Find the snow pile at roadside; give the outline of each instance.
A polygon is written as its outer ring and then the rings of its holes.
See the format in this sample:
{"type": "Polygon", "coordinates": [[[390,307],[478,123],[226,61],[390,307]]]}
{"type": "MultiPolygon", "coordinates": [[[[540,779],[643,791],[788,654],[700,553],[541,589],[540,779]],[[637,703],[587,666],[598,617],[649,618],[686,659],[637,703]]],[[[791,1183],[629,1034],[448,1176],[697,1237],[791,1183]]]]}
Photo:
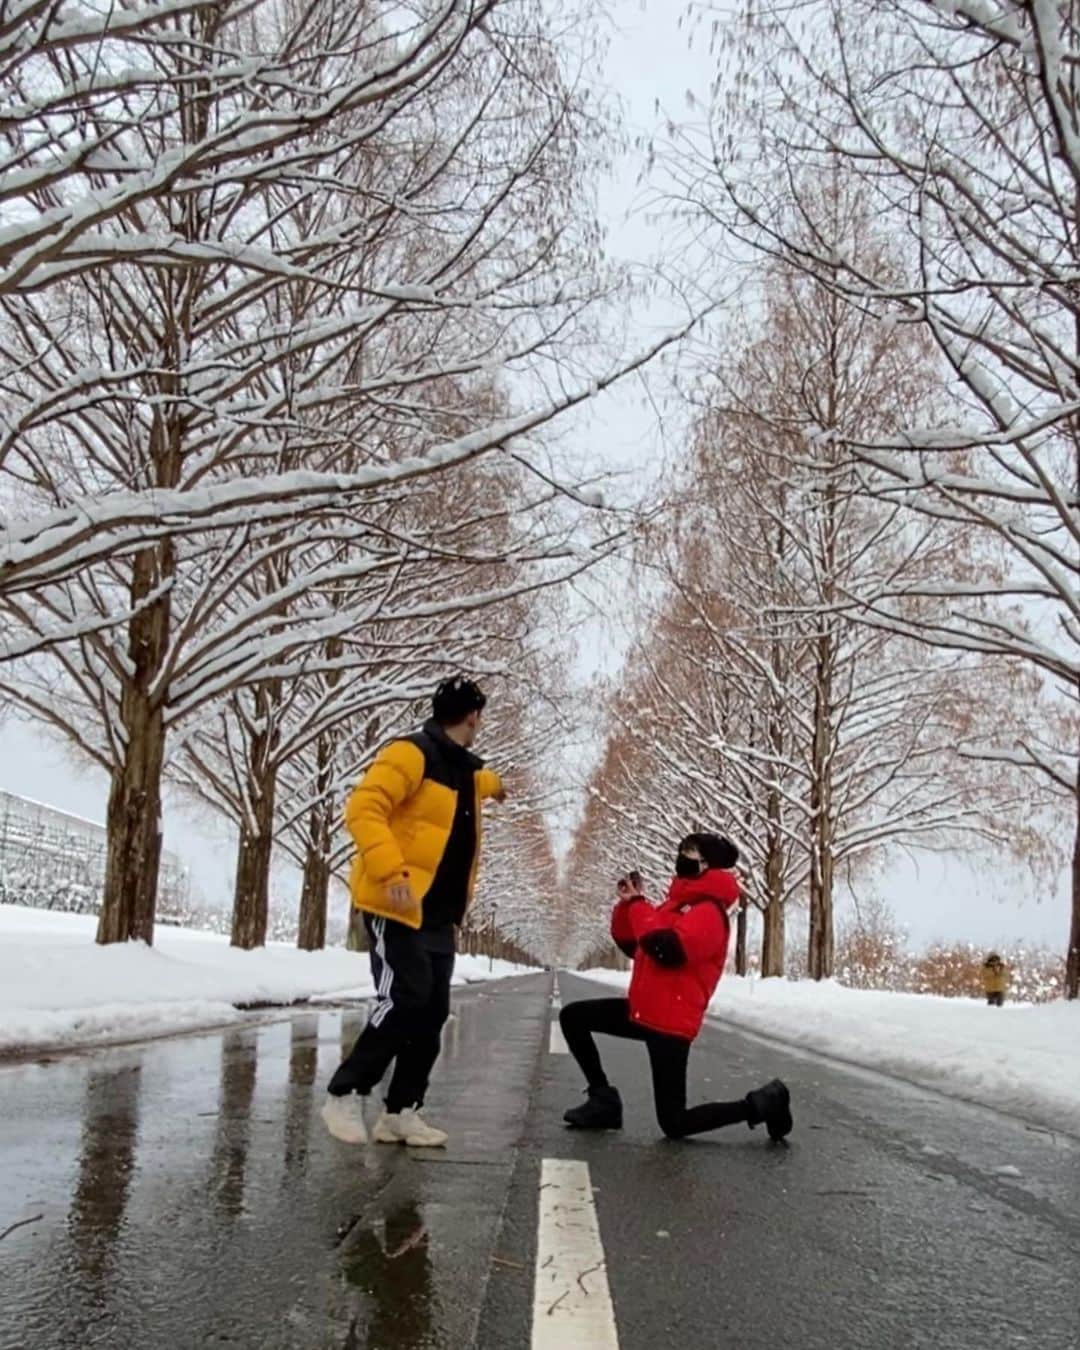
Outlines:
{"type": "MultiPolygon", "coordinates": [[[[0,904],[0,1053],[108,1043],[227,1024],[244,1017],[235,1004],[287,1003],[316,996],[369,997],[373,992],[367,956],[337,948],[308,954],[284,943],[250,952],[233,949],[222,935],[158,925],[153,949],[137,942],[100,947],[95,944],[96,918],[0,904]]],[[[498,978],[521,971],[507,963],[460,956],[455,973],[455,984],[498,978]]]]}
{"type": "MultiPolygon", "coordinates": [[[[830,981],[820,983],[725,976],[710,1005],[710,1016],[783,1041],[1075,1133],[1080,1133],[1080,1003],[1012,1004],[993,1010],[980,1001],[849,989],[830,981]]],[[[628,975],[612,971],[591,971],[587,977],[626,988],[628,975]]]]}

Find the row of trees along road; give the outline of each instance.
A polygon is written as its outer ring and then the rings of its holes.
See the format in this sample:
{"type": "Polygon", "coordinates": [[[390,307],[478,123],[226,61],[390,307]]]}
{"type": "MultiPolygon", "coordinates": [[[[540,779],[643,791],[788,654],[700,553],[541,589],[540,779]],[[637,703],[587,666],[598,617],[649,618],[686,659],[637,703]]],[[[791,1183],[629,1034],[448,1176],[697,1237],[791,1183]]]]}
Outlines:
{"type": "MultiPolygon", "coordinates": [[[[610,706],[610,731],[569,862],[575,893],[607,894],[614,876],[636,862],[657,881],[669,871],[671,843],[691,828],[725,828],[741,842],[748,902],[762,913],[762,974],[781,975],[785,967],[785,910],[794,901],[809,907],[807,970],[817,980],[834,974],[834,899],[841,882],[863,875],[890,849],[1009,848],[1044,875],[1054,860],[1041,828],[1053,801],[1031,791],[1017,766],[962,749],[1059,732],[1063,711],[1030,668],[990,654],[949,651],[914,640],[918,624],[936,622],[942,604],[931,592],[942,576],[983,578],[1000,574],[1001,560],[976,529],[916,520],[904,504],[865,490],[864,470],[848,446],[893,435],[935,387],[933,354],[919,330],[884,324],[802,271],[771,261],[687,397],[695,407],[682,484],[643,542],[639,565],[655,574],[642,599],[646,637],[636,642],[610,706]],[[865,621],[850,597],[869,588],[904,592],[903,627],[865,621]]],[[[832,201],[863,251],[885,247],[853,198],[832,201]]],[[[599,916],[583,914],[581,946],[594,955],[603,948],[599,916]]],[[[747,969],[745,911],[734,936],[736,968],[747,969]]]]}
{"type": "Polygon", "coordinates": [[[344,785],[447,667],[511,666],[521,650],[525,596],[579,573],[619,544],[619,527],[551,466],[534,434],[548,421],[650,356],[596,371],[593,313],[620,283],[604,270],[583,184],[604,152],[604,123],[579,75],[589,60],[588,33],[567,19],[557,30],[539,0],[419,0],[405,7],[290,0],[142,3],[98,13],[27,0],[0,19],[4,225],[0,233],[0,613],[0,697],[48,725],[109,776],[108,863],[98,940],[153,939],[164,783],[177,780],[235,823],[238,845],[233,942],[248,947],[265,940],[270,856],[280,846],[303,869],[302,944],[321,943],[344,785]]]}
{"type": "MultiPolygon", "coordinates": [[[[861,698],[882,667],[871,633],[891,639],[881,650],[890,669],[912,672],[912,726],[904,715],[885,738],[919,756],[959,718],[955,744],[978,777],[978,762],[997,768],[1003,786],[1018,772],[1027,779],[1007,823],[1038,829],[1044,794],[1071,813],[1071,916],[1065,969],[1069,997],[1080,995],[1080,302],[1078,284],[1077,191],[1080,190],[1080,9],[1070,0],[754,0],[735,8],[695,2],[688,8],[716,59],[709,95],[653,149],[664,182],[657,188],[722,275],[733,266],[782,277],[814,306],[838,337],[844,325],[862,325],[856,368],[840,362],[838,346],[815,346],[814,397],[806,400],[788,460],[810,469],[836,454],[839,470],[818,478],[811,693],[819,713],[847,687],[861,698]],[[926,353],[913,396],[864,407],[861,417],[832,396],[855,392],[859,380],[868,397],[875,349],[881,374],[902,347],[926,353]],[[829,560],[830,519],[855,508],[866,515],[875,563],[846,571],[829,560]],[[969,710],[934,694],[950,657],[979,658],[976,669],[992,683],[969,710]],[[844,645],[862,654],[844,673],[844,645]]],[[[795,866],[808,868],[814,973],[827,973],[829,861],[848,832],[837,815],[842,793],[866,794],[830,746],[836,723],[818,719],[808,806],[812,831],[807,849],[794,839],[795,866]]],[[[761,774],[767,819],[777,839],[791,838],[789,785],[806,771],[766,715],[731,772],[761,774]]],[[[760,647],[724,663],[755,668],[763,689],[788,696],[790,647],[760,647]]],[[[770,551],[805,568],[813,559],[778,520],[770,551]]],[[[743,409],[772,423],[775,389],[743,390],[743,409]]],[[[799,611],[764,591],[765,614],[799,611]]],[[[743,616],[701,616],[727,633],[743,616]]],[[[945,801],[920,807],[946,820],[945,801]]],[[[784,378],[786,399],[808,390],[784,378]]],[[[783,332],[764,333],[769,346],[783,345],[783,332]]]]}
{"type": "Polygon", "coordinates": [[[931,402],[912,407],[893,433],[858,436],[850,442],[867,493],[900,504],[924,523],[977,534],[998,565],[988,572],[947,570],[935,577],[876,579],[853,594],[865,621],[947,650],[989,654],[1028,672],[1060,713],[1029,733],[988,738],[968,748],[1028,774],[1035,792],[1046,788],[1068,806],[1073,816],[1072,914],[1066,961],[1069,997],[1080,995],[1080,491],[1077,190],[1080,183],[1080,14],[1075,4],[1049,0],[1004,0],[991,6],[897,0],[884,4],[827,2],[750,6],[722,31],[720,61],[727,78],[752,50],[757,77],[716,102],[706,133],[688,128],[675,169],[682,201],[689,197],[731,239],[796,267],[846,306],[918,333],[933,351],[951,400],[944,414],[931,402]],[[842,196],[855,194],[890,244],[889,251],[861,249],[816,185],[831,181],[842,196]],[[773,169],[771,184],[751,164],[757,155],[773,169]],[[717,155],[723,143],[744,146],[748,154],[717,155]]]}
{"type": "MultiPolygon", "coordinates": [[[[52,727],[109,775],[109,857],[100,939],[153,936],[162,784],[173,774],[235,820],[239,838],[235,942],[261,941],[269,851],[279,845],[301,862],[315,941],[341,782],[399,722],[433,672],[480,651],[511,667],[521,616],[502,606],[579,572],[620,545],[619,528],[541,456],[538,429],[651,354],[596,370],[597,305],[618,296],[583,189],[606,155],[606,124],[580,77],[595,57],[573,16],[534,0],[417,0],[405,7],[290,0],[144,0],[101,14],[27,0],[0,15],[0,202],[0,698],[52,727]]],[[[1080,369],[1076,204],[1080,175],[1080,14],[1060,1],[755,0],[736,15],[694,2],[691,17],[711,30],[717,69],[710,95],[651,149],[657,191],[693,240],[695,280],[750,276],[744,307],[684,394],[694,413],[685,482],[641,547],[650,638],[613,704],[613,740],[594,785],[612,831],[655,818],[627,788],[642,729],[671,757],[648,781],[661,820],[663,774],[688,765],[684,808],[713,820],[716,793],[752,851],[751,893],[766,917],[770,967],[783,958],[783,906],[798,893],[811,905],[811,971],[828,974],[836,871],[870,858],[888,837],[944,848],[971,834],[1034,847],[1060,802],[1080,821],[1080,369]]],[[[1080,993],[1080,827],[1074,833],[1067,989],[1080,993]]]]}

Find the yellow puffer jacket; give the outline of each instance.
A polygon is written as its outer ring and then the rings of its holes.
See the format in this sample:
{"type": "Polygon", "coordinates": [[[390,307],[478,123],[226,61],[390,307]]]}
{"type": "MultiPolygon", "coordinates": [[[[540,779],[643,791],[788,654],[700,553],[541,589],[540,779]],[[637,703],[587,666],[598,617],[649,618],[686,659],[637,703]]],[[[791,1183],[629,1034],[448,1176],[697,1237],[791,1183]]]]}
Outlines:
{"type": "MultiPolygon", "coordinates": [[[[351,902],[359,909],[419,928],[423,918],[423,900],[432,884],[449,839],[457,804],[457,791],[428,775],[428,761],[419,743],[426,732],[417,738],[394,741],[382,750],[346,802],[345,823],[358,848],[350,873],[351,902]],[[415,909],[405,914],[392,910],[385,899],[386,886],[408,879],[415,909]]],[[[476,796],[476,845],[467,896],[470,903],[475,887],[481,840],[481,801],[502,794],[501,778],[477,761],[473,779],[476,796]]]]}
{"type": "Polygon", "coordinates": [[[995,965],[989,964],[984,964],[981,970],[984,993],[988,995],[1007,992],[1009,983],[1009,971],[1005,965],[1000,963],[995,965]]]}

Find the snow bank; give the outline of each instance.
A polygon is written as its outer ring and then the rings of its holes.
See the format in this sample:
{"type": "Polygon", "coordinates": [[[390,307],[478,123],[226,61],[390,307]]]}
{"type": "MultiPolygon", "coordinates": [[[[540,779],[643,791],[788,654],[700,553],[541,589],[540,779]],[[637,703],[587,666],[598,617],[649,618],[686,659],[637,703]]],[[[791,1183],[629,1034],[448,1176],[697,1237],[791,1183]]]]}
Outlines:
{"type": "MultiPolygon", "coordinates": [[[[309,954],[284,943],[249,952],[232,949],[222,935],[159,925],[153,949],[137,942],[100,947],[95,944],[96,918],[0,904],[0,1053],[110,1043],[227,1024],[243,1017],[236,1004],[285,1003],[316,997],[369,997],[373,992],[367,956],[335,948],[309,954]]],[[[455,974],[456,985],[521,973],[521,969],[504,962],[459,956],[455,974]]]]}
{"type": "MultiPolygon", "coordinates": [[[[783,1041],[1069,1131],[1080,1135],[1080,1003],[1010,1004],[995,1010],[978,1001],[849,989],[832,982],[766,980],[725,976],[710,1005],[710,1015],[783,1041]]],[[[608,971],[590,971],[588,977],[625,988],[629,975],[608,971]]]]}

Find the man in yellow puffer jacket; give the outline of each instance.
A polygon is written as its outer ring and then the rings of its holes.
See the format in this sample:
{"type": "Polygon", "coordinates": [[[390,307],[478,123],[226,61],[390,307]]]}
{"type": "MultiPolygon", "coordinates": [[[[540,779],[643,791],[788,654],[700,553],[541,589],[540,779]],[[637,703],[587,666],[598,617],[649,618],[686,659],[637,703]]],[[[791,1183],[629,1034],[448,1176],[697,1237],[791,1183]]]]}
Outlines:
{"type": "Polygon", "coordinates": [[[372,1132],[374,1141],[424,1147],[445,1145],[447,1135],[419,1117],[429,1078],[439,1053],[442,1028],[449,1014],[449,989],[454,964],[456,929],[464,919],[475,885],[481,838],[481,802],[506,797],[500,780],[471,750],[487,699],[474,682],[458,677],[441,683],[434,694],[432,718],[415,734],[384,747],[346,803],[345,822],[358,848],[350,877],[353,906],[363,912],[377,997],[367,1027],[330,1081],[322,1116],[331,1134],[347,1143],[367,1142],[362,1103],[393,1061],[394,1068],[383,1111],[372,1132]]]}

